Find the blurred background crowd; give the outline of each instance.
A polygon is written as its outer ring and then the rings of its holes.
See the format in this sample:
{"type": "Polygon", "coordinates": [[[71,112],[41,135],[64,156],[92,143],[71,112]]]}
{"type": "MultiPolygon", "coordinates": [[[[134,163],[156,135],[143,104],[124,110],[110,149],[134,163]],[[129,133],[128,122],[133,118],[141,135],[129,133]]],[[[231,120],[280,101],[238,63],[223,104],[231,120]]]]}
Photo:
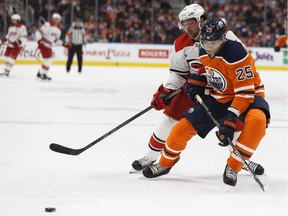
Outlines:
{"type": "Polygon", "coordinates": [[[227,22],[227,26],[248,46],[259,47],[273,47],[276,39],[281,35],[287,34],[285,25],[287,25],[287,0],[183,0],[81,0],[5,0],[0,2],[0,38],[6,32],[9,22],[9,17],[14,13],[19,13],[22,18],[22,22],[26,24],[29,36],[29,40],[35,40],[35,31],[46,21],[50,20],[52,13],[57,12],[62,15],[62,21],[63,37],[75,19],[81,19],[86,30],[86,39],[87,43],[98,42],[148,43],[165,44],[172,44],[175,39],[181,32],[178,27],[178,14],[187,4],[197,3],[203,6],[210,16],[216,16],[225,18],[227,22]]]}

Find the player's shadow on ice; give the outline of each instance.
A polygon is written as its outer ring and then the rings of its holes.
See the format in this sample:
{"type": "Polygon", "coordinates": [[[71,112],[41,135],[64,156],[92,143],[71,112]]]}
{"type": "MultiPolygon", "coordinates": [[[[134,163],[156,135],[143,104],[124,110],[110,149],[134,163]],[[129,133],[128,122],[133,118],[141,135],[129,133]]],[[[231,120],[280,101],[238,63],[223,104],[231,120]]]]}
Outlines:
{"type": "MultiPolygon", "coordinates": [[[[224,184],[222,177],[222,175],[205,175],[199,176],[183,174],[174,173],[170,173],[167,175],[156,178],[148,179],[142,176],[138,178],[152,183],[154,182],[163,186],[175,185],[179,184],[179,188],[183,188],[192,192],[205,192],[205,191],[209,193],[215,191],[227,193],[240,193],[238,194],[246,193],[263,193],[262,189],[257,183],[253,177],[253,176],[247,173],[239,173],[238,176],[237,184],[235,187],[224,184]]],[[[263,185],[269,186],[265,193],[280,193],[287,194],[287,184],[284,180],[276,179],[269,179],[267,175],[258,176],[258,177],[263,185]]]]}

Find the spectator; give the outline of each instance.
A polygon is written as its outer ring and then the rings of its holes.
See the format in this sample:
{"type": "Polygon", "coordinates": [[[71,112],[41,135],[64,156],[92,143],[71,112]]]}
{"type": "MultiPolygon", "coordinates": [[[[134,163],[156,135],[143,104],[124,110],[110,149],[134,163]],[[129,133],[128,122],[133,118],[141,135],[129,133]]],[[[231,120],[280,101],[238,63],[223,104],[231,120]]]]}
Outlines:
{"type": "MultiPolygon", "coordinates": [[[[83,18],[86,32],[87,42],[103,41],[110,42],[145,43],[168,43],[172,44],[176,37],[181,33],[177,27],[177,17],[174,12],[171,1],[165,0],[99,0],[98,5],[97,18],[98,22],[95,25],[95,0],[78,0],[72,2],[74,16],[83,18]],[[153,39],[151,37],[151,31],[155,31],[153,39]],[[161,32],[155,32],[157,28],[161,32]],[[131,37],[132,30],[134,36],[131,37]]],[[[209,16],[213,17],[217,16],[226,18],[228,27],[248,46],[266,46],[273,47],[276,39],[281,35],[287,34],[283,25],[283,21],[287,15],[287,0],[271,0],[265,7],[265,0],[260,0],[256,1],[250,0],[231,0],[227,1],[223,0],[206,1],[202,0],[193,0],[193,3],[198,3],[205,7],[205,10],[209,12],[209,16]]],[[[65,0],[51,1],[53,2],[49,8],[47,1],[41,0],[31,0],[33,6],[36,12],[35,15],[36,21],[41,17],[47,20],[48,16],[48,10],[51,14],[56,11],[62,15],[63,19],[64,31],[66,32],[71,24],[71,1],[65,0]]],[[[182,1],[187,4],[191,4],[192,0],[182,1]]]]}

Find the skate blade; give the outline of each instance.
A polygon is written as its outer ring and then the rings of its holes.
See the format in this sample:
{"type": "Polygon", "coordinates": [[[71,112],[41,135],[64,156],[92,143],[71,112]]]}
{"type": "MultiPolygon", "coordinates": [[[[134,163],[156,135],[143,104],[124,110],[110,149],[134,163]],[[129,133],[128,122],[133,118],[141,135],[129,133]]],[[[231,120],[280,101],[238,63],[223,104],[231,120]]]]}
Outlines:
{"type": "Polygon", "coordinates": [[[0,78],[5,78],[3,79],[8,78],[10,77],[5,74],[0,74],[0,78]]]}
{"type": "Polygon", "coordinates": [[[231,192],[229,191],[231,191],[235,188],[234,187],[229,185],[225,185],[225,191],[224,191],[226,194],[231,192]]]}
{"type": "Polygon", "coordinates": [[[132,174],[141,173],[142,170],[136,170],[132,168],[129,172],[129,174],[132,174]]]}
{"type": "Polygon", "coordinates": [[[51,82],[53,80],[51,79],[44,79],[37,76],[36,79],[37,80],[43,82],[51,82]]]}

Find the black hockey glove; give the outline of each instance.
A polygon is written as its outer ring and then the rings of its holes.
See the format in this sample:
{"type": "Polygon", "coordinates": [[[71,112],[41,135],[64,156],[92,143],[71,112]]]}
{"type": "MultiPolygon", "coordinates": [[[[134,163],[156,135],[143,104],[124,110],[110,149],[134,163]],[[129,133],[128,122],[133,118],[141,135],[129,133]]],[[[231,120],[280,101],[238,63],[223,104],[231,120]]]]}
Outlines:
{"type": "Polygon", "coordinates": [[[275,52],[279,52],[280,51],[280,47],[275,46],[274,49],[275,52]]]}
{"type": "Polygon", "coordinates": [[[236,127],[236,115],[233,113],[229,111],[229,113],[226,118],[219,121],[219,129],[220,130],[216,131],[216,135],[220,142],[218,145],[224,147],[229,145],[229,140],[227,139],[233,140],[234,134],[236,127]]]}
{"type": "Polygon", "coordinates": [[[191,74],[187,82],[186,93],[186,94],[191,101],[197,102],[195,98],[196,95],[199,95],[200,97],[204,96],[205,90],[205,88],[207,84],[207,79],[205,76],[196,74],[191,74]]]}

